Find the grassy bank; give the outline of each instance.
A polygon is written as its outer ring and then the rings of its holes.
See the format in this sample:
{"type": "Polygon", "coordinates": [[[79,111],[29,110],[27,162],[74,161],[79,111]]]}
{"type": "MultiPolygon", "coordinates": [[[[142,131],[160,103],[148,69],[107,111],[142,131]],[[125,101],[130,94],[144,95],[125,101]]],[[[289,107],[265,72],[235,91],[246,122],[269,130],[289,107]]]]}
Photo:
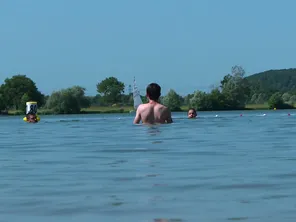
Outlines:
{"type": "Polygon", "coordinates": [[[255,110],[265,110],[269,109],[269,108],[268,104],[247,104],[246,107],[246,109],[255,110]]]}
{"type": "MultiPolygon", "coordinates": [[[[134,110],[132,106],[127,106],[115,107],[109,106],[111,107],[97,106],[91,106],[93,107],[86,108],[81,110],[81,114],[99,114],[118,113],[130,113],[130,111],[134,110]]],[[[246,104],[245,110],[265,110],[269,109],[268,105],[266,104],[248,104],[247,106],[246,104]]],[[[39,115],[53,115],[54,113],[50,110],[43,109],[39,109],[38,112],[39,115]]],[[[24,111],[12,110],[11,109],[8,113],[8,115],[24,115],[24,111]]],[[[181,108],[181,112],[187,112],[188,108],[187,106],[182,106],[181,108]]]]}

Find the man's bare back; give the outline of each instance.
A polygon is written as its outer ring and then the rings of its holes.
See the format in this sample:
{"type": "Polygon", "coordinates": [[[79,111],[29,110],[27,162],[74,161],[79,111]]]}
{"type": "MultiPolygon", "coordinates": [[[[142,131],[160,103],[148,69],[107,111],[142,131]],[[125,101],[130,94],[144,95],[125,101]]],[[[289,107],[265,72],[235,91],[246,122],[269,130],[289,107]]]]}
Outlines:
{"type": "Polygon", "coordinates": [[[156,124],[173,123],[170,110],[165,106],[159,103],[152,101],[150,101],[150,102],[146,104],[142,104],[138,107],[134,121],[134,124],[139,124],[141,120],[143,124],[156,124]]]}
{"type": "Polygon", "coordinates": [[[171,113],[169,109],[165,106],[157,102],[158,101],[161,94],[161,87],[156,83],[152,83],[147,86],[146,91],[146,97],[148,98],[149,102],[145,104],[142,104],[138,107],[134,121],[134,124],[139,124],[141,120],[143,124],[155,124],[172,123],[171,113]]]}

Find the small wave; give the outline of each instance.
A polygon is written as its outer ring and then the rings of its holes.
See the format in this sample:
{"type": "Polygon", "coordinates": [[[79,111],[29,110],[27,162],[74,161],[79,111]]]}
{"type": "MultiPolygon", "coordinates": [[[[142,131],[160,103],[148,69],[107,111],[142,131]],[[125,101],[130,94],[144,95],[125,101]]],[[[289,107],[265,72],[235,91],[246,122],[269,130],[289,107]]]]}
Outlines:
{"type": "Polygon", "coordinates": [[[264,114],[255,115],[258,117],[262,117],[267,115],[265,114],[264,114]]]}
{"type": "Polygon", "coordinates": [[[223,185],[213,187],[213,189],[220,189],[218,190],[222,189],[224,190],[233,189],[260,189],[273,188],[278,186],[275,184],[261,184],[257,183],[259,184],[239,184],[223,185]]]}
{"type": "Polygon", "coordinates": [[[296,172],[293,172],[289,173],[285,173],[272,175],[271,177],[282,179],[285,179],[296,178],[296,172]]]}
{"type": "Polygon", "coordinates": [[[79,122],[82,120],[80,119],[75,119],[65,120],[61,119],[63,120],[59,120],[56,122],[79,122]]]}
{"type": "Polygon", "coordinates": [[[99,152],[110,153],[122,153],[139,152],[158,152],[167,151],[167,149],[159,148],[160,149],[154,148],[148,148],[150,149],[142,148],[137,148],[133,149],[111,149],[113,150],[109,149],[102,150],[99,152]]]}
{"type": "Polygon", "coordinates": [[[154,219],[154,222],[183,222],[183,220],[181,219],[154,219]]]}
{"type": "Polygon", "coordinates": [[[231,217],[233,218],[228,218],[228,220],[235,221],[243,220],[247,220],[250,218],[246,217],[231,217]]]}
{"type": "Polygon", "coordinates": [[[265,196],[262,198],[267,200],[272,199],[279,199],[288,198],[292,196],[293,195],[282,195],[278,194],[276,195],[277,194],[273,195],[265,196]]]}

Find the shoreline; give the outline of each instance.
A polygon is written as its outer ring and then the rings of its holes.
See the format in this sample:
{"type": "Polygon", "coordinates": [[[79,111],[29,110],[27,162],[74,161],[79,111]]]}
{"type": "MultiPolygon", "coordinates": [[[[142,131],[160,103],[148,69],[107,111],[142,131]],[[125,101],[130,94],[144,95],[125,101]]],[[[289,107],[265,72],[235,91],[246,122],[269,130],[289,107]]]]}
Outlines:
{"type": "MultiPolygon", "coordinates": [[[[77,113],[73,115],[88,114],[113,114],[124,113],[126,114],[135,112],[132,106],[125,106],[121,107],[92,107],[84,109],[82,109],[80,113],[77,113]]],[[[213,110],[203,110],[208,112],[217,111],[241,111],[262,110],[270,110],[267,104],[250,104],[245,107],[246,108],[237,109],[233,109],[213,110]]],[[[7,112],[1,112],[0,116],[1,115],[6,116],[25,116],[25,112],[21,111],[14,110],[10,110],[7,112]]],[[[57,114],[55,113],[51,110],[45,110],[41,109],[39,110],[38,111],[38,115],[71,115],[69,114],[57,114]]],[[[185,106],[182,106],[181,109],[182,110],[174,111],[171,112],[187,112],[189,108],[189,107],[185,106]]],[[[202,111],[197,111],[200,112],[202,111]]]]}

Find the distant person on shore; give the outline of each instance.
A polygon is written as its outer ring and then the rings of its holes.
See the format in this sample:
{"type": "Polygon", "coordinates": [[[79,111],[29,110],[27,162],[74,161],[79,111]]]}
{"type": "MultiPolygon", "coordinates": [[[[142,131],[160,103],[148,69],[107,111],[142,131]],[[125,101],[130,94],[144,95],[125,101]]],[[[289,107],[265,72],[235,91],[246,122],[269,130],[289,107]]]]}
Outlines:
{"type": "Polygon", "coordinates": [[[158,84],[154,83],[152,83],[147,86],[146,91],[146,97],[148,98],[149,102],[145,104],[141,104],[138,108],[136,112],[136,115],[134,120],[134,124],[139,124],[141,120],[143,124],[159,124],[172,123],[173,121],[172,119],[170,110],[165,106],[159,103],[159,98],[161,94],[161,88],[158,84]]]}
{"type": "Polygon", "coordinates": [[[197,114],[196,110],[194,108],[190,108],[188,111],[188,118],[196,118],[197,114]]]}

